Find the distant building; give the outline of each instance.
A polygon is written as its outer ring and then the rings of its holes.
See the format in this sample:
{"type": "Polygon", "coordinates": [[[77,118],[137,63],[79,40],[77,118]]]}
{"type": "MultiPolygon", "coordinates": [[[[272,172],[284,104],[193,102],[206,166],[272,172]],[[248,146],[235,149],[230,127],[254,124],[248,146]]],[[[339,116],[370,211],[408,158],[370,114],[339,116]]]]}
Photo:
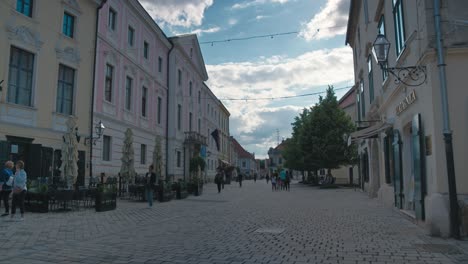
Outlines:
{"type": "Polygon", "coordinates": [[[286,146],[286,142],[284,139],[281,143],[274,148],[270,148],[268,152],[269,161],[268,168],[269,166],[270,173],[272,173],[280,169],[283,169],[285,161],[282,154],[286,146]]]}
{"type": "Polygon", "coordinates": [[[255,155],[252,153],[250,153],[244,149],[234,137],[231,137],[232,143],[233,141],[233,146],[236,152],[237,160],[237,166],[242,174],[244,175],[244,179],[248,179],[253,177],[254,173],[257,173],[257,167],[255,159],[255,155]]]}

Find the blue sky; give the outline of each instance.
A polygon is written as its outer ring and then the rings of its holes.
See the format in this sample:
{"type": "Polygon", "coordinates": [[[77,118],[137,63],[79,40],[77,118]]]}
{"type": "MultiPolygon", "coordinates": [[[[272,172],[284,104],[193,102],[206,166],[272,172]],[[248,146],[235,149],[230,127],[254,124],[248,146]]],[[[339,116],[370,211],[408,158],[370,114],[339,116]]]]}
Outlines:
{"type": "MultiPolygon", "coordinates": [[[[208,85],[219,98],[254,98],[288,96],[313,93],[324,91],[329,84],[337,88],[347,87],[353,84],[352,50],[344,45],[349,5],[349,0],[165,0],[139,0],[168,36],[187,33],[197,33],[200,43],[229,39],[296,31],[300,33],[295,34],[240,41],[233,41],[222,43],[200,44],[209,76],[208,85]]],[[[266,158],[268,149],[276,145],[278,128],[281,139],[290,137],[293,118],[305,107],[309,107],[318,101],[318,95],[291,99],[276,100],[238,101],[222,100],[231,113],[230,124],[230,132],[249,152],[255,152],[257,158],[266,158]]],[[[336,92],[339,98],[348,89],[341,89],[336,92]]]]}

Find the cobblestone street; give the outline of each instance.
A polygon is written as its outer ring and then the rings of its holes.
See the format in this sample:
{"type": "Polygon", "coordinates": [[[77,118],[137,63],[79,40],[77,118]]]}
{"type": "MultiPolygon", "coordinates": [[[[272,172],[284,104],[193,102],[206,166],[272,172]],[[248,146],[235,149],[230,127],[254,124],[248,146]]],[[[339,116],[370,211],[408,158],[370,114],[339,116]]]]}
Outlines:
{"type": "Polygon", "coordinates": [[[65,213],[27,214],[24,222],[12,222],[7,219],[0,219],[0,263],[302,263],[468,263],[468,243],[429,237],[424,234],[423,230],[392,209],[384,207],[361,192],[350,189],[331,189],[325,190],[293,184],[290,192],[273,192],[264,181],[244,182],[242,189],[237,184],[227,185],[221,194],[216,193],[214,185],[206,185],[203,196],[165,203],[156,203],[152,209],[146,209],[146,203],[119,201],[117,211],[99,213],[89,210],[65,213]]]}

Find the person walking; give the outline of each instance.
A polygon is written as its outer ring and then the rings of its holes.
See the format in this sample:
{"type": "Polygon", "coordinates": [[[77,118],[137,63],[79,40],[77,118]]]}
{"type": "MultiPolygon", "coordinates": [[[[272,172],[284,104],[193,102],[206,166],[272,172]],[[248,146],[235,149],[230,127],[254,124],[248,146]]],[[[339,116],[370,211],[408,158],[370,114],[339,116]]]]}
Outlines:
{"type": "Polygon", "coordinates": [[[239,186],[240,187],[242,187],[242,184],[243,176],[241,172],[238,176],[239,186]]]}
{"type": "Polygon", "coordinates": [[[269,174],[266,175],[266,181],[268,185],[270,179],[269,174]]]}
{"type": "Polygon", "coordinates": [[[257,173],[254,173],[254,182],[256,182],[257,177],[257,173]]]}
{"type": "Polygon", "coordinates": [[[3,201],[5,209],[5,213],[0,216],[5,216],[9,215],[9,197],[12,190],[10,178],[14,175],[13,174],[12,170],[15,164],[11,161],[6,161],[5,164],[4,168],[0,173],[0,189],[1,187],[0,196],[0,204],[2,200],[3,201]]]}
{"type": "Polygon", "coordinates": [[[271,177],[272,191],[276,191],[277,189],[276,182],[277,184],[276,177],[274,176],[271,177]]]}
{"type": "Polygon", "coordinates": [[[214,180],[217,186],[218,192],[219,193],[221,192],[222,184],[222,176],[220,171],[218,170],[214,180]]]}
{"type": "Polygon", "coordinates": [[[286,182],[285,184],[286,178],[286,173],[284,169],[282,169],[279,174],[281,182],[281,189],[284,190],[286,186],[286,182]]]}
{"type": "Polygon", "coordinates": [[[290,191],[290,182],[291,180],[289,171],[286,171],[285,187],[286,190],[289,191],[290,191]]]}
{"type": "Polygon", "coordinates": [[[148,208],[152,208],[153,202],[153,192],[155,187],[156,179],[156,175],[154,172],[154,166],[152,165],[149,166],[149,171],[146,173],[145,178],[145,192],[146,198],[148,202],[148,208]]]}
{"type": "Polygon", "coordinates": [[[20,221],[24,220],[24,201],[27,189],[26,185],[27,179],[27,175],[24,169],[24,162],[20,160],[16,162],[16,170],[13,182],[12,189],[13,193],[11,213],[11,219],[14,219],[16,211],[16,207],[19,207],[20,209],[21,216],[20,221]]]}

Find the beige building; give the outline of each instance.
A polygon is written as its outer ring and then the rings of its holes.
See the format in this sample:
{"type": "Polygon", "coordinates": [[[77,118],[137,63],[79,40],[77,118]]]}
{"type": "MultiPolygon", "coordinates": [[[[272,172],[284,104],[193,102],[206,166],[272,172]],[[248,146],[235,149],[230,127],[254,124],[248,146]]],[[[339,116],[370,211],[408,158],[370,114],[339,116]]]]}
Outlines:
{"type": "MultiPolygon", "coordinates": [[[[360,175],[363,181],[362,187],[373,197],[377,197],[386,205],[395,207],[426,228],[428,232],[434,235],[448,236],[450,232],[449,202],[446,158],[443,131],[441,92],[436,44],[435,18],[433,1],[395,1],[351,0],[346,42],[353,48],[355,76],[357,91],[356,113],[362,127],[367,127],[353,134],[353,140],[358,144],[360,156],[360,175]],[[405,70],[383,71],[373,58],[371,50],[378,34],[385,36],[391,44],[389,49],[387,67],[405,68],[411,66],[420,66],[424,70],[411,75],[405,70]]],[[[451,129],[453,133],[454,162],[459,205],[462,209],[460,213],[466,213],[466,206],[468,199],[468,180],[466,173],[468,166],[466,159],[468,155],[468,124],[467,120],[468,98],[468,90],[464,88],[466,83],[466,70],[468,66],[468,26],[467,21],[468,1],[444,1],[441,8],[443,55],[446,66],[446,75],[451,129]]],[[[468,218],[466,214],[461,216],[462,231],[467,232],[468,218]]]]}
{"type": "MultiPolygon", "coordinates": [[[[340,168],[332,170],[331,174],[335,179],[335,184],[345,184],[354,185],[359,183],[358,172],[358,165],[347,165],[345,166],[341,166],[340,168]]],[[[356,120],[356,107],[355,109],[356,98],[355,87],[352,87],[348,92],[339,99],[338,103],[340,108],[344,110],[354,123],[356,120]]],[[[318,171],[319,177],[326,177],[326,170],[322,169],[318,171]]]]}
{"type": "Polygon", "coordinates": [[[78,184],[83,185],[89,166],[89,152],[90,144],[84,145],[85,137],[90,136],[91,108],[93,85],[93,73],[97,8],[101,1],[50,0],[46,1],[22,0],[0,0],[0,79],[1,83],[0,96],[0,162],[8,159],[25,161],[28,178],[60,176],[60,151],[62,144],[62,137],[66,128],[65,123],[69,117],[75,117],[77,121],[77,135],[82,139],[79,143],[78,184]]]}

